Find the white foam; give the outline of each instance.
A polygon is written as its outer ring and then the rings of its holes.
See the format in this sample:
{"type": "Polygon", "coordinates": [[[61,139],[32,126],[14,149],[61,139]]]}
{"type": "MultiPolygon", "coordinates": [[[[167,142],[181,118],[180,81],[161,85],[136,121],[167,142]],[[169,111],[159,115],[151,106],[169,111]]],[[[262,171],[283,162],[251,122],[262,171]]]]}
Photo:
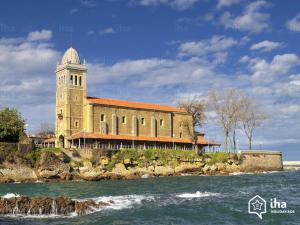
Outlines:
{"type": "Polygon", "coordinates": [[[197,191],[194,193],[185,193],[177,195],[175,196],[182,198],[200,198],[204,197],[217,196],[219,195],[219,193],[203,192],[197,191]]]}
{"type": "MultiPolygon", "coordinates": [[[[98,203],[101,202],[109,203],[109,205],[104,207],[104,209],[113,209],[118,210],[126,208],[130,208],[134,206],[135,205],[139,205],[145,200],[153,200],[154,198],[153,196],[139,195],[124,195],[122,196],[105,196],[94,198],[93,199],[94,201],[98,203]]],[[[95,209],[98,211],[100,210],[95,209]]]]}
{"type": "Polygon", "coordinates": [[[233,176],[240,175],[252,175],[256,173],[250,172],[232,172],[234,173],[229,173],[229,175],[235,175],[233,176]]]}
{"type": "Polygon", "coordinates": [[[20,197],[20,195],[18,194],[12,193],[8,193],[4,195],[3,194],[2,198],[7,198],[5,199],[11,198],[20,197]]]}

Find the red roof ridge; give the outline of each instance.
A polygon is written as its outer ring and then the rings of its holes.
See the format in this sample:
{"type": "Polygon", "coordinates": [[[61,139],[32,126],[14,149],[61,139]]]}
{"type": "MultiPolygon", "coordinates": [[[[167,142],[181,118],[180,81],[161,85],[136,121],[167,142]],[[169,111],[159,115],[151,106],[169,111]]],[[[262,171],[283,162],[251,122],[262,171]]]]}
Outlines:
{"type": "Polygon", "coordinates": [[[87,96],[87,100],[92,103],[98,104],[109,105],[113,105],[131,108],[144,109],[148,109],[160,111],[175,112],[182,113],[186,113],[186,110],[172,106],[163,105],[151,103],[139,102],[122,100],[116,99],[104,98],[100,98],[87,96]]]}

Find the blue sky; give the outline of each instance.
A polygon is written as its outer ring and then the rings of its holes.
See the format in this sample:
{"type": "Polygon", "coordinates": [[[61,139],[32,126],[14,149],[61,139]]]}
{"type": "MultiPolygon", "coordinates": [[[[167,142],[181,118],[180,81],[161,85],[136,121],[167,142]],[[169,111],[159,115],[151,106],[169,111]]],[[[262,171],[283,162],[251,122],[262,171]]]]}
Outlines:
{"type": "MultiPolygon", "coordinates": [[[[177,99],[195,95],[206,96],[209,90],[223,90],[227,88],[236,88],[242,90],[255,99],[268,113],[272,114],[272,119],[255,132],[254,147],[266,149],[277,149],[283,151],[285,159],[300,159],[299,147],[300,141],[300,50],[299,46],[300,34],[300,3],[296,0],[282,1],[213,0],[109,0],[95,1],[91,0],[33,1],[22,2],[13,0],[1,2],[0,13],[0,106],[18,107],[26,119],[29,131],[34,132],[41,122],[54,121],[55,89],[54,68],[64,52],[71,44],[88,63],[88,94],[92,96],[116,98],[138,101],[144,101],[174,105],[177,99]]],[[[202,128],[208,136],[221,142],[222,138],[221,129],[210,122],[202,128]]],[[[239,136],[241,149],[246,147],[247,142],[241,130],[239,136]]]]}

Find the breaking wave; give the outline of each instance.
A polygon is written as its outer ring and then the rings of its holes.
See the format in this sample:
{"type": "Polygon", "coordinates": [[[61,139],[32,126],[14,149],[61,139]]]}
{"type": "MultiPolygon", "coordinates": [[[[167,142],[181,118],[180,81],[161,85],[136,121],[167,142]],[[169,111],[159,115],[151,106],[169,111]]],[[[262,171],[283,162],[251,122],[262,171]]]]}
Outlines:
{"type": "Polygon", "coordinates": [[[185,193],[177,195],[176,196],[180,198],[200,198],[205,197],[216,196],[220,195],[219,193],[203,192],[197,191],[194,193],[185,193]]]}

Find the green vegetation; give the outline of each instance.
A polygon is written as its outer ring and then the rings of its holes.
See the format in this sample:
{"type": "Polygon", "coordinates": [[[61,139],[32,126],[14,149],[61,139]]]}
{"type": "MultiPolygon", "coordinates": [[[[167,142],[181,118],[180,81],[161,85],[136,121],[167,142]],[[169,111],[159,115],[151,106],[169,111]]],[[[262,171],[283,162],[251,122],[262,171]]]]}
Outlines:
{"type": "Polygon", "coordinates": [[[19,142],[24,135],[25,137],[25,122],[21,115],[18,111],[19,110],[15,109],[4,108],[4,109],[0,111],[0,142],[19,142]]]}
{"type": "Polygon", "coordinates": [[[107,169],[110,170],[114,167],[116,163],[122,162],[128,165],[128,161],[135,166],[142,167],[146,167],[153,164],[153,162],[158,165],[160,164],[164,165],[168,165],[174,168],[181,162],[185,161],[190,162],[196,161],[200,161],[203,159],[193,151],[183,150],[172,150],[150,149],[143,150],[133,149],[123,149],[117,151],[112,155],[108,165],[107,164],[107,169]]]}
{"type": "Polygon", "coordinates": [[[230,158],[230,154],[225,152],[218,152],[216,153],[207,153],[203,156],[206,158],[210,158],[210,161],[207,163],[210,165],[212,165],[216,163],[220,163],[224,162],[230,158]]]}

